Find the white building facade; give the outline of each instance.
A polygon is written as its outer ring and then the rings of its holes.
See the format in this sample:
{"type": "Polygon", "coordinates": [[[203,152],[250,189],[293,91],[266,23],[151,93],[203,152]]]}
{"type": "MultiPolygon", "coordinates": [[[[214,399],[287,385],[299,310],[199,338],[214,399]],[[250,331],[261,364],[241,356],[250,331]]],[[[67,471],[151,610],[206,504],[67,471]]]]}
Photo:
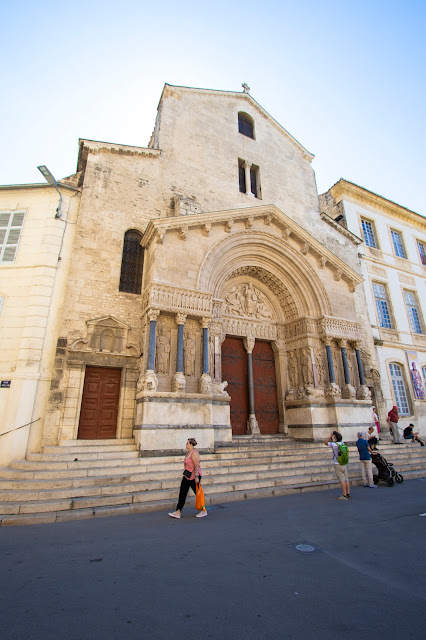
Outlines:
{"type": "Polygon", "coordinates": [[[426,369],[426,218],[355,184],[341,179],[327,193],[320,196],[320,203],[322,211],[352,232],[362,238],[364,242],[359,248],[362,262],[362,272],[372,334],[377,354],[378,370],[372,373],[375,379],[373,390],[381,424],[385,423],[387,413],[394,404],[398,407],[401,429],[412,421],[422,434],[426,434],[426,401],[425,397],[426,369]]]}

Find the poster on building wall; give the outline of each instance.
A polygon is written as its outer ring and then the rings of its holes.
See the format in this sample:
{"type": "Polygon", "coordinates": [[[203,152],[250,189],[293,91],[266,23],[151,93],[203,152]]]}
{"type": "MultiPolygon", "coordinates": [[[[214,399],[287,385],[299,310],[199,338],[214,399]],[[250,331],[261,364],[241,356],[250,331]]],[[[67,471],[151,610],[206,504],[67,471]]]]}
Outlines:
{"type": "Polygon", "coordinates": [[[415,398],[421,400],[425,400],[425,391],[418,362],[417,355],[417,351],[406,351],[414,393],[415,398]]]}

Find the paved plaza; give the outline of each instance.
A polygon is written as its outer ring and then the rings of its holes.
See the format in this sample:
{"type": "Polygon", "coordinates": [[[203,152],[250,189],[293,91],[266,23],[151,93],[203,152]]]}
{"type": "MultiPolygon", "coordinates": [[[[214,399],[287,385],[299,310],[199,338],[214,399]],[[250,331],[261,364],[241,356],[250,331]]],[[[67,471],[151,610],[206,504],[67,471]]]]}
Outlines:
{"type": "Polygon", "coordinates": [[[353,639],[422,640],[426,634],[426,574],[425,549],[426,514],[426,480],[418,479],[391,488],[381,485],[377,490],[353,487],[351,502],[336,501],[337,490],[218,505],[211,509],[208,518],[196,519],[191,498],[181,520],[172,520],[164,512],[25,527],[0,527],[0,627],[3,640],[87,640],[249,639],[282,640],[300,639],[349,640],[353,639]]]}

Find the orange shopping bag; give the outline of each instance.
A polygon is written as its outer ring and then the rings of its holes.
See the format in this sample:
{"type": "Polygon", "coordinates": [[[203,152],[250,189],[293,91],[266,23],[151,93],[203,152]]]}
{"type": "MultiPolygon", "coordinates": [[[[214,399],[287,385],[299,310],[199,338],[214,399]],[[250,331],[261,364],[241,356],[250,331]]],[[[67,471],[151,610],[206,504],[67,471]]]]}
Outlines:
{"type": "Polygon", "coordinates": [[[201,511],[205,511],[206,509],[204,493],[202,488],[200,484],[198,484],[196,488],[196,497],[195,506],[197,510],[201,511]]]}

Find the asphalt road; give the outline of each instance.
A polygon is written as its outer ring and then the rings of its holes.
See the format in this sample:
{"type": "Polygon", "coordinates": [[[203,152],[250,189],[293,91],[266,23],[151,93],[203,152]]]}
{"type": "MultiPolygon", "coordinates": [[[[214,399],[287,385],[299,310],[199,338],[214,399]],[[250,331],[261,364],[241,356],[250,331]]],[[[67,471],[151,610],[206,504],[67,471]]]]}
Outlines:
{"type": "Polygon", "coordinates": [[[327,491],[214,506],[206,518],[196,520],[191,498],[181,520],[171,520],[165,512],[23,527],[0,527],[0,631],[2,640],[159,639],[211,640],[291,639],[360,640],[423,640],[426,636],[426,566],[425,559],[426,515],[426,479],[409,481],[391,488],[382,485],[376,490],[353,487],[351,502],[336,501],[337,491],[327,491]],[[309,552],[296,550],[300,543],[315,548],[309,552]]]}

